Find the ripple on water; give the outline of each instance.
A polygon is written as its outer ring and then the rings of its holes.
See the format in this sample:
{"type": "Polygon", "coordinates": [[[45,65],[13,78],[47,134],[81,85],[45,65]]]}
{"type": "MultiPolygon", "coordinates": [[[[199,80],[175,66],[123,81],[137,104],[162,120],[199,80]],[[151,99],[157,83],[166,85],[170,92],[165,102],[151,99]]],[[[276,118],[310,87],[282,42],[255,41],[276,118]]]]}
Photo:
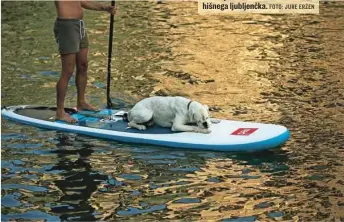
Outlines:
{"type": "Polygon", "coordinates": [[[18,192],[14,192],[10,194],[5,194],[5,195],[1,197],[1,205],[5,207],[17,207],[22,205],[22,203],[17,199],[23,195],[18,192]]]}
{"type": "Polygon", "coordinates": [[[274,218],[283,217],[284,215],[284,213],[280,211],[276,211],[268,213],[268,215],[270,218],[274,218]]]}
{"type": "Polygon", "coordinates": [[[8,143],[7,148],[14,149],[36,149],[41,147],[45,144],[40,143],[34,144],[35,143],[29,144],[31,143],[12,143],[14,144],[9,144],[8,143]]]}
{"type": "Polygon", "coordinates": [[[133,180],[138,180],[142,179],[142,176],[135,174],[122,174],[118,177],[124,178],[122,179],[133,180]]]}
{"type": "Polygon", "coordinates": [[[47,71],[41,71],[40,74],[44,76],[50,76],[59,77],[60,73],[56,71],[49,70],[47,71]]]}
{"type": "Polygon", "coordinates": [[[210,178],[208,178],[207,181],[209,182],[218,183],[222,181],[218,179],[220,178],[214,177],[210,178]]]}
{"type": "Polygon", "coordinates": [[[185,157],[173,155],[139,155],[134,157],[138,159],[149,160],[154,160],[158,159],[158,160],[175,159],[185,159],[185,157]]]}
{"type": "Polygon", "coordinates": [[[48,191],[48,189],[44,187],[31,185],[21,184],[2,184],[1,187],[2,190],[6,190],[19,189],[35,192],[44,192],[48,191]]]}
{"type": "Polygon", "coordinates": [[[51,215],[41,211],[35,210],[31,210],[33,211],[28,211],[23,213],[9,214],[2,214],[1,216],[1,220],[5,221],[9,221],[15,219],[34,220],[39,220],[56,221],[60,221],[60,218],[57,216],[51,215]]]}
{"type": "Polygon", "coordinates": [[[114,186],[122,186],[123,184],[123,182],[119,181],[114,178],[110,178],[105,182],[108,184],[114,186]]]}
{"type": "Polygon", "coordinates": [[[263,208],[267,208],[274,205],[274,203],[268,202],[262,202],[254,206],[257,208],[261,208],[259,209],[263,208]]]}
{"type": "Polygon", "coordinates": [[[5,141],[9,140],[20,139],[27,139],[27,136],[23,134],[13,133],[2,133],[1,136],[1,140],[5,141]]]}
{"type": "Polygon", "coordinates": [[[191,172],[200,171],[200,168],[196,167],[174,167],[176,168],[172,168],[168,169],[171,171],[180,172],[191,172]]]}
{"type": "Polygon", "coordinates": [[[194,203],[201,203],[201,200],[198,198],[181,198],[172,202],[175,203],[180,203],[187,204],[191,203],[189,204],[194,203]]]}
{"type": "Polygon", "coordinates": [[[102,82],[94,82],[93,84],[95,87],[105,89],[106,87],[106,85],[102,82]]]}
{"type": "Polygon", "coordinates": [[[250,216],[246,217],[235,217],[222,220],[222,222],[252,222],[256,221],[256,217],[254,216],[250,216]]]}
{"type": "Polygon", "coordinates": [[[165,204],[161,204],[159,205],[147,206],[143,209],[136,208],[134,207],[130,207],[126,210],[118,210],[117,213],[118,215],[123,216],[129,216],[141,214],[148,213],[150,213],[167,209],[165,204]]]}
{"type": "Polygon", "coordinates": [[[158,159],[154,160],[148,160],[148,163],[157,165],[158,164],[165,165],[172,164],[170,165],[177,163],[177,161],[173,160],[163,160],[158,159]]]}

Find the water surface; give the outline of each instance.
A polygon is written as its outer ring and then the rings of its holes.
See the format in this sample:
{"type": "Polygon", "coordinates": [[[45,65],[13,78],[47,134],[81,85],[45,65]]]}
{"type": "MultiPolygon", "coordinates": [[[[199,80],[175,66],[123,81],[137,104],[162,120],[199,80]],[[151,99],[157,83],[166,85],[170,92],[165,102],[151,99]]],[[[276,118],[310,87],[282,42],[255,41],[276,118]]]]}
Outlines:
{"type": "MultiPolygon", "coordinates": [[[[175,220],[256,221],[280,220],[323,221],[344,220],[344,104],[343,69],[344,49],[344,4],[340,2],[321,3],[320,15],[252,15],[198,16],[196,3],[185,2],[157,4],[153,2],[120,2],[120,10],[116,19],[111,94],[116,107],[129,107],[138,99],[152,95],[183,95],[210,105],[214,116],[229,119],[282,124],[291,129],[291,139],[280,149],[257,153],[229,153],[185,150],[151,146],[124,144],[66,133],[38,129],[1,120],[2,220],[36,219],[89,221],[98,220],[175,220]]],[[[54,105],[56,84],[60,71],[60,63],[52,30],[55,14],[53,2],[2,2],[2,71],[2,105],[31,104],[54,105]]],[[[92,103],[104,108],[106,102],[104,84],[106,76],[108,29],[108,15],[97,12],[86,12],[85,19],[90,40],[88,97],[92,103]]],[[[66,102],[67,106],[75,106],[76,90],[72,79],[66,102]]]]}

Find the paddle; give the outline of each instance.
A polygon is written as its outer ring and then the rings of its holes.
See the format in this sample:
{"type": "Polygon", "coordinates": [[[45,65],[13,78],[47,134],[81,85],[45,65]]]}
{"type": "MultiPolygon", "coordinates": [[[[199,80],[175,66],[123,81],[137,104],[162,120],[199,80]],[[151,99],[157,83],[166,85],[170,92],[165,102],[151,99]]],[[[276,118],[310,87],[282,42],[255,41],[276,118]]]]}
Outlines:
{"type": "MultiPolygon", "coordinates": [[[[111,73],[111,64],[112,54],[112,50],[113,34],[114,16],[112,13],[110,16],[110,24],[109,39],[108,56],[107,76],[107,109],[110,109],[111,111],[112,106],[112,102],[110,96],[110,91],[111,73]]],[[[115,6],[115,0],[111,1],[111,6],[115,6]]]]}

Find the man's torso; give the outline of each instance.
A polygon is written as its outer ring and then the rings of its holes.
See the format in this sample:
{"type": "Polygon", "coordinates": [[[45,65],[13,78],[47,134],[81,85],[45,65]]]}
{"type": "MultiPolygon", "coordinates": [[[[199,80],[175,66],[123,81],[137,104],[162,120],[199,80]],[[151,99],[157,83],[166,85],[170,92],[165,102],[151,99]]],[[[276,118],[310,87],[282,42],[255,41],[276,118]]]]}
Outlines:
{"type": "Polygon", "coordinates": [[[55,4],[57,12],[57,16],[58,18],[71,19],[82,19],[83,17],[83,11],[81,5],[81,1],[57,1],[59,0],[55,1],[55,4]]]}

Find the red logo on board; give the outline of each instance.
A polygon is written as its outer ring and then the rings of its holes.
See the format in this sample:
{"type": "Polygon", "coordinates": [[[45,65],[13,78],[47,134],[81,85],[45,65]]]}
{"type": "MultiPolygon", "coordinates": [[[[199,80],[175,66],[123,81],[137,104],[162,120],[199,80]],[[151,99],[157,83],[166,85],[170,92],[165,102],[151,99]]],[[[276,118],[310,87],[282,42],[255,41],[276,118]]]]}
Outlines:
{"type": "Polygon", "coordinates": [[[257,130],[259,129],[257,128],[240,128],[236,130],[230,135],[246,136],[247,136],[253,133],[257,130]]]}

